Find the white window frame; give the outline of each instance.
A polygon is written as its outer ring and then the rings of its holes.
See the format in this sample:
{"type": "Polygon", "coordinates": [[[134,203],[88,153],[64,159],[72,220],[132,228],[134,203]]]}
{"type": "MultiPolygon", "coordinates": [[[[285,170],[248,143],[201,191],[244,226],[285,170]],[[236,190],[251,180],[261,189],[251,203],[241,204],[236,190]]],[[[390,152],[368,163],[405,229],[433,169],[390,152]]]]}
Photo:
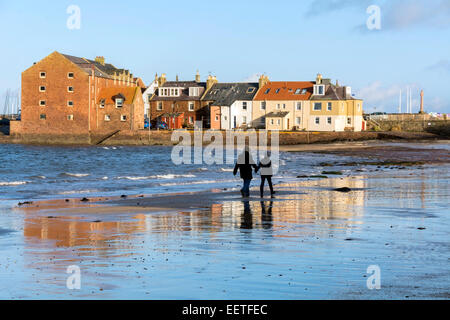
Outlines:
{"type": "Polygon", "coordinates": [[[325,85],[314,85],[314,95],[318,95],[321,96],[325,95],[325,85]]]}
{"type": "Polygon", "coordinates": [[[315,102],[313,106],[313,111],[322,111],[322,103],[320,102],[315,102]],[[319,109],[315,107],[318,105],[320,105],[320,108],[319,109]]]}
{"type": "Polygon", "coordinates": [[[301,111],[303,107],[302,102],[297,102],[296,105],[296,109],[297,111],[301,111]]]}
{"type": "Polygon", "coordinates": [[[67,92],[72,93],[74,92],[74,87],[72,86],[68,86],[67,88],[67,92]],[[72,88],[72,90],[69,89],[72,88]]]}
{"type": "Polygon", "coordinates": [[[69,121],[73,121],[74,119],[74,118],[73,114],[71,114],[67,116],[67,120],[69,121]]]}
{"type": "Polygon", "coordinates": [[[109,115],[105,115],[104,120],[104,121],[109,122],[111,121],[111,116],[109,115]]]}
{"type": "Polygon", "coordinates": [[[157,102],[157,111],[162,111],[163,109],[163,103],[161,102],[157,102]]]}
{"type": "Polygon", "coordinates": [[[39,75],[41,79],[45,79],[46,77],[46,72],[42,71],[41,71],[39,75]]]}
{"type": "Polygon", "coordinates": [[[39,92],[46,92],[46,86],[39,86],[39,92]],[[41,89],[44,88],[43,90],[41,89]]]}
{"type": "Polygon", "coordinates": [[[347,119],[347,125],[352,125],[352,119],[353,118],[349,117],[347,119]]]}
{"type": "Polygon", "coordinates": [[[67,77],[69,79],[74,79],[74,73],[72,72],[68,72],[67,77]]]}
{"type": "Polygon", "coordinates": [[[126,115],[121,115],[120,120],[121,118],[121,122],[126,122],[128,119],[126,115]]]}
{"type": "Polygon", "coordinates": [[[328,102],[327,105],[327,111],[332,111],[332,102],[328,102]]]}
{"type": "Polygon", "coordinates": [[[189,102],[188,105],[188,110],[191,112],[195,111],[195,103],[193,102],[189,102]]]}
{"type": "Polygon", "coordinates": [[[72,100],[68,100],[67,102],[67,106],[69,107],[73,107],[74,106],[74,102],[72,100]]]}
{"type": "Polygon", "coordinates": [[[301,124],[301,117],[296,117],[296,125],[300,126],[301,124]]]}
{"type": "Polygon", "coordinates": [[[124,104],[124,99],[122,98],[116,98],[115,103],[115,107],[118,108],[123,108],[124,104]]]}
{"type": "Polygon", "coordinates": [[[44,107],[46,106],[46,100],[40,100],[39,102],[39,106],[44,107]]]}

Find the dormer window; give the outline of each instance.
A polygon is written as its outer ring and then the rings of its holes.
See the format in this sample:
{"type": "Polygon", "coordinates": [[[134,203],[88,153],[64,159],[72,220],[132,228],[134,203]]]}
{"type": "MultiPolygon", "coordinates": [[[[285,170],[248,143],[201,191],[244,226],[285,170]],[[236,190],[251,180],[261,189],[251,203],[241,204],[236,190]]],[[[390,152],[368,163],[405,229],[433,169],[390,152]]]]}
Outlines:
{"type": "Polygon", "coordinates": [[[190,87],[189,90],[189,96],[199,96],[200,94],[200,88],[196,87],[190,87]]]}
{"type": "Polygon", "coordinates": [[[122,108],[124,103],[124,99],[122,98],[117,98],[116,101],[116,108],[122,108]]]}
{"type": "Polygon", "coordinates": [[[266,90],[265,93],[266,94],[270,94],[268,93],[272,90],[270,88],[266,90]]]}
{"type": "Polygon", "coordinates": [[[315,85],[314,88],[314,95],[325,95],[325,86],[323,85],[315,85]]]}
{"type": "Polygon", "coordinates": [[[280,91],[280,89],[276,89],[276,93],[277,95],[280,91]]]}
{"type": "Polygon", "coordinates": [[[301,89],[297,89],[295,92],[296,95],[301,94],[301,89]]]}

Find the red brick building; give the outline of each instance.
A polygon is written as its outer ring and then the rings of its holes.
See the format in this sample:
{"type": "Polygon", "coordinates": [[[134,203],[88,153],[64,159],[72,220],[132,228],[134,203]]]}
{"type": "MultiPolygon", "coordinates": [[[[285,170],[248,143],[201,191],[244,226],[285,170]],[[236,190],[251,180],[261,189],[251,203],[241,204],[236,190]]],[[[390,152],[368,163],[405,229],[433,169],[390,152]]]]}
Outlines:
{"type": "Polygon", "coordinates": [[[94,132],[107,132],[124,128],[131,130],[136,130],[143,127],[143,113],[144,109],[141,90],[134,90],[144,85],[140,79],[134,77],[128,70],[120,69],[106,63],[104,57],[98,57],[94,60],[76,57],[54,52],[22,73],[22,122],[13,129],[22,134],[79,135],[85,135],[94,132]],[[119,99],[123,95],[122,107],[111,109],[113,95],[119,99]],[[111,121],[104,121],[106,109],[111,115],[111,121]],[[127,116],[125,121],[116,121],[112,119],[119,119],[123,115],[127,116]],[[102,99],[106,100],[105,105],[102,109],[102,99]],[[142,120],[138,114],[142,112],[142,120]],[[110,91],[105,89],[115,89],[110,91]]]}
{"type": "Polygon", "coordinates": [[[211,88],[213,84],[217,82],[211,75],[207,82],[201,82],[198,73],[194,81],[166,81],[166,77],[164,74],[156,80],[158,80],[158,87],[155,93],[150,99],[149,117],[154,127],[158,122],[165,122],[170,129],[177,129],[193,127],[196,121],[202,121],[205,128],[209,127],[210,118],[209,113],[209,103],[201,100],[202,97],[207,90],[211,88]]]}

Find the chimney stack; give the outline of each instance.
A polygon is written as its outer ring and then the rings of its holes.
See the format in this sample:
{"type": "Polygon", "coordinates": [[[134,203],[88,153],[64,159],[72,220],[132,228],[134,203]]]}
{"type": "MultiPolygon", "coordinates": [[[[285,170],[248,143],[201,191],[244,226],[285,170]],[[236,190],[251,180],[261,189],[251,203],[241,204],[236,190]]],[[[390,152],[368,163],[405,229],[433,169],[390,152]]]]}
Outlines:
{"type": "Polygon", "coordinates": [[[321,74],[318,74],[316,80],[316,84],[318,85],[322,84],[322,78],[323,78],[321,74]]]}
{"type": "Polygon", "coordinates": [[[265,75],[261,75],[260,79],[259,80],[259,87],[261,88],[265,86],[269,81],[269,77],[265,75]]]}
{"type": "Polygon", "coordinates": [[[195,77],[195,82],[199,83],[200,81],[201,83],[201,77],[199,73],[199,71],[198,69],[195,77]]]}
{"type": "Polygon", "coordinates": [[[95,61],[99,63],[104,66],[105,64],[105,58],[102,56],[97,56],[95,59],[95,61]]]}
{"type": "Polygon", "coordinates": [[[420,114],[424,114],[425,113],[424,110],[424,92],[425,91],[421,90],[421,95],[420,93],[421,99],[420,110],[420,114]]]}

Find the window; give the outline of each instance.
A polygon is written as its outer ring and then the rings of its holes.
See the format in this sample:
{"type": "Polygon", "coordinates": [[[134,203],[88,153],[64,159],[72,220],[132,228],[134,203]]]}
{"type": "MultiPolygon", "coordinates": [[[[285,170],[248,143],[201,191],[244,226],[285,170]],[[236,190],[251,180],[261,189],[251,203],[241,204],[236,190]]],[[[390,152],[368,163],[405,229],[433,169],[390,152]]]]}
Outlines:
{"type": "Polygon", "coordinates": [[[277,120],[277,125],[280,125],[281,123],[280,119],[277,120]]]}
{"type": "Polygon", "coordinates": [[[307,89],[302,89],[301,95],[302,94],[303,95],[307,93],[307,89]]]}
{"type": "Polygon", "coordinates": [[[46,120],[46,114],[40,114],[40,120],[46,120]]]}
{"type": "Polygon", "coordinates": [[[283,104],[283,109],[286,109],[286,104],[283,104]]]}
{"type": "Polygon", "coordinates": [[[105,121],[109,122],[111,119],[110,115],[105,115],[105,121]]]}
{"type": "Polygon", "coordinates": [[[247,93],[250,94],[254,92],[255,90],[255,88],[248,88],[247,93]]]}
{"type": "Polygon", "coordinates": [[[266,90],[265,93],[266,94],[270,93],[271,89],[270,88],[266,90]]]}
{"type": "Polygon", "coordinates": [[[121,121],[123,122],[127,121],[127,116],[125,115],[121,115],[121,121]]]}
{"type": "Polygon", "coordinates": [[[357,110],[358,112],[361,111],[361,105],[359,102],[357,105],[357,110]]]}
{"type": "Polygon", "coordinates": [[[297,102],[296,105],[296,110],[298,111],[302,110],[302,103],[301,102],[297,102]]]}
{"type": "Polygon", "coordinates": [[[301,89],[296,89],[295,94],[297,95],[301,93],[301,89]]]}
{"type": "Polygon", "coordinates": [[[40,100],[39,103],[40,106],[46,106],[46,101],[44,100],[40,100]]]}
{"type": "Polygon", "coordinates": [[[277,104],[277,109],[280,109],[281,107],[281,105],[279,104],[277,104]]]}
{"type": "Polygon", "coordinates": [[[40,86],[39,89],[40,92],[46,92],[46,87],[44,86],[40,86]]]}
{"type": "Polygon", "coordinates": [[[297,117],[296,120],[296,125],[301,125],[301,117],[297,117]]]}
{"type": "Polygon", "coordinates": [[[276,89],[276,93],[277,95],[280,91],[280,89],[276,89]]]}
{"type": "Polygon", "coordinates": [[[274,119],[271,119],[271,125],[274,125],[274,119]]]}
{"type": "Polygon", "coordinates": [[[67,104],[68,107],[73,107],[74,104],[73,101],[68,101],[67,104]]]}
{"type": "Polygon", "coordinates": [[[68,79],[74,79],[74,73],[73,72],[69,72],[68,75],[68,79]]]}
{"type": "Polygon", "coordinates": [[[105,101],[106,103],[105,99],[102,99],[100,102],[100,108],[105,108],[105,101]]]}
{"type": "Polygon", "coordinates": [[[243,116],[243,124],[246,124],[247,122],[247,117],[245,116],[243,116]]]}
{"type": "Polygon", "coordinates": [[[163,106],[162,102],[158,102],[157,106],[157,110],[159,111],[163,110],[163,106]]]}
{"type": "Polygon", "coordinates": [[[67,90],[68,90],[69,93],[73,93],[74,92],[74,88],[71,86],[69,86],[67,90]]]}
{"type": "Polygon", "coordinates": [[[327,106],[327,110],[330,111],[332,111],[332,103],[330,102],[328,102],[327,106]]]}
{"type": "Polygon", "coordinates": [[[266,110],[266,103],[264,100],[262,103],[261,101],[260,108],[262,110],[266,110]]]}
{"type": "Polygon", "coordinates": [[[219,121],[219,116],[216,116],[215,119],[215,121],[219,121]]]}
{"type": "Polygon", "coordinates": [[[189,111],[194,111],[195,109],[195,104],[192,102],[190,102],[189,105],[189,111]]]}
{"type": "Polygon", "coordinates": [[[189,89],[189,96],[199,96],[200,94],[200,88],[196,87],[192,87],[190,88],[189,89]]]}
{"type": "Polygon", "coordinates": [[[352,124],[352,120],[351,117],[348,117],[347,122],[348,125],[351,125],[352,124]]]}
{"type": "Polygon", "coordinates": [[[318,126],[320,123],[320,118],[318,117],[315,118],[315,122],[318,126]]]}
{"type": "Polygon", "coordinates": [[[44,79],[45,77],[46,79],[46,72],[40,72],[40,78],[44,79]]]}
{"type": "Polygon", "coordinates": [[[327,119],[328,124],[332,125],[330,124],[332,124],[332,119],[333,118],[329,117],[327,119]]]}
{"type": "Polygon", "coordinates": [[[325,93],[325,86],[323,85],[315,85],[314,88],[314,95],[324,95],[325,93]]]}
{"type": "Polygon", "coordinates": [[[314,103],[314,111],[321,111],[322,109],[322,103],[314,103]]]}
{"type": "Polygon", "coordinates": [[[243,110],[247,110],[247,102],[243,102],[243,110]]]}
{"type": "Polygon", "coordinates": [[[72,115],[68,115],[67,118],[67,120],[72,121],[74,120],[74,116],[72,115]]]}
{"type": "Polygon", "coordinates": [[[227,116],[225,116],[224,119],[226,122],[228,120],[227,116]]]}
{"type": "Polygon", "coordinates": [[[124,99],[120,98],[117,98],[116,101],[116,108],[121,108],[123,107],[124,99]]]}

